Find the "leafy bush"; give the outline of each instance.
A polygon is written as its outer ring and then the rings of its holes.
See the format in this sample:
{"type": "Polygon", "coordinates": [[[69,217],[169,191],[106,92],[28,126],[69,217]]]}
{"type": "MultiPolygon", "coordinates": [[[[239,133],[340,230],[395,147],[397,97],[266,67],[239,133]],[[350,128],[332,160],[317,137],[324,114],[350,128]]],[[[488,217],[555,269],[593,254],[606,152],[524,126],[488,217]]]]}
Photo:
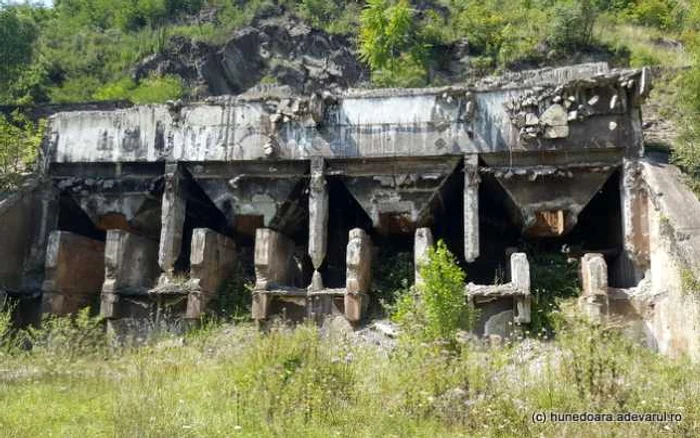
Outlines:
{"type": "Polygon", "coordinates": [[[122,99],[131,101],[138,104],[159,103],[163,103],[169,100],[176,99],[182,96],[184,92],[184,88],[181,80],[178,76],[167,75],[162,77],[154,76],[145,79],[138,84],[127,77],[100,87],[92,97],[97,100],[118,100],[122,99]]]}
{"type": "Polygon", "coordinates": [[[9,119],[0,113],[0,192],[13,190],[17,188],[23,173],[29,171],[35,162],[45,127],[45,120],[35,124],[17,110],[10,115],[9,119]]]}
{"type": "Polygon", "coordinates": [[[410,332],[414,332],[420,337],[433,340],[443,340],[452,341],[457,331],[470,329],[476,321],[476,311],[466,301],[464,285],[465,274],[458,265],[454,256],[443,241],[439,241],[435,247],[430,249],[428,253],[428,261],[420,270],[423,282],[410,290],[398,295],[394,311],[393,319],[410,332]]]}
{"type": "Polygon", "coordinates": [[[561,301],[565,299],[578,296],[580,292],[580,282],[578,274],[579,268],[578,259],[569,259],[567,255],[562,253],[551,253],[534,250],[529,252],[532,283],[531,287],[533,297],[531,329],[533,333],[551,335],[558,323],[557,314],[561,301]]]}
{"type": "Polygon", "coordinates": [[[407,0],[401,0],[394,2],[387,0],[369,0],[360,15],[359,52],[360,59],[367,63],[372,71],[374,81],[382,86],[396,85],[401,86],[415,86],[424,83],[427,78],[427,72],[425,64],[426,44],[421,38],[422,34],[415,20],[415,13],[407,0]]]}
{"type": "Polygon", "coordinates": [[[690,187],[700,196],[700,40],[692,49],[694,65],[680,75],[677,98],[678,104],[682,110],[679,122],[680,130],[679,138],[672,151],[673,162],[679,166],[688,175],[690,187]]]}
{"type": "Polygon", "coordinates": [[[573,49],[584,48],[591,44],[593,33],[593,27],[597,18],[597,11],[590,0],[573,0],[559,3],[554,7],[550,34],[548,40],[555,47],[561,49],[573,49]]]}

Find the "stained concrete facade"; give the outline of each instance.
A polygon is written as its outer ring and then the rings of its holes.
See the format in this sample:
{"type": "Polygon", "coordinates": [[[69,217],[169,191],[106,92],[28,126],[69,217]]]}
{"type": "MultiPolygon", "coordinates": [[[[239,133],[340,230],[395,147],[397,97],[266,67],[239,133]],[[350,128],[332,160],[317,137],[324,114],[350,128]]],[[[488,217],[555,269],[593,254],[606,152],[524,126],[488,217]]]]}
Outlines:
{"type": "MultiPolygon", "coordinates": [[[[51,118],[44,143],[43,182],[22,196],[0,203],[0,215],[24,233],[9,233],[0,268],[0,288],[17,296],[40,296],[45,273],[47,238],[53,231],[68,232],[104,243],[105,280],[101,290],[102,314],[109,318],[144,316],[163,303],[186,302],[182,312],[193,319],[202,314],[237,264],[254,270],[253,318],[263,321],[280,314],[295,318],[315,318],[329,314],[344,314],[353,324],[362,321],[373,294],[372,270],[380,264],[377,255],[395,250],[412,253],[417,267],[430,244],[442,238],[475,282],[465,286],[466,297],[484,305],[484,333],[503,333],[505,322],[515,327],[530,323],[531,285],[529,262],[523,241],[578,245],[583,252],[601,253],[611,282],[616,289],[632,290],[654,267],[652,221],[659,202],[645,188],[650,179],[640,170],[643,148],[640,104],[652,87],[648,70],[610,70],[604,63],[510,74],[456,86],[420,89],[353,90],[337,94],[294,95],[283,87],[257,88],[241,95],[212,98],[198,103],[139,106],[102,111],[60,112],[51,118]],[[595,235],[602,228],[613,230],[592,249],[581,234],[595,235]]],[[[89,275],[98,278],[96,266],[89,275]]]]}

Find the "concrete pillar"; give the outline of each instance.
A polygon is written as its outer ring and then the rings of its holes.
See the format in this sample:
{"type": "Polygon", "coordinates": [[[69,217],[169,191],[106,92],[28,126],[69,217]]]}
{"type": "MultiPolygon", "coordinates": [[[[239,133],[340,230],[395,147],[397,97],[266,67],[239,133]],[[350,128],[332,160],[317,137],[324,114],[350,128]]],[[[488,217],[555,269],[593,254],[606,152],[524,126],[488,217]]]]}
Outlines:
{"type": "Polygon", "coordinates": [[[623,242],[623,253],[621,257],[621,269],[619,269],[623,274],[618,282],[626,286],[635,286],[643,277],[649,266],[649,229],[648,206],[648,195],[643,180],[641,164],[636,160],[623,159],[623,163],[621,183],[621,199],[623,242]]]}
{"type": "Polygon", "coordinates": [[[328,233],[328,225],[329,213],[328,209],[329,201],[327,182],[324,175],[324,160],[320,157],[313,157],[311,161],[311,171],[309,197],[309,231],[308,252],[312,262],[314,269],[310,290],[320,290],[324,287],[321,275],[319,270],[325,259],[327,251],[328,233]]]}
{"type": "Polygon", "coordinates": [[[349,241],[347,246],[346,259],[346,288],[344,300],[345,314],[346,318],[352,322],[356,322],[360,320],[364,311],[368,305],[368,295],[371,285],[371,258],[372,254],[371,241],[369,237],[365,231],[359,228],[356,228],[349,231],[349,241]]]}
{"type": "Polygon", "coordinates": [[[55,231],[50,234],[47,247],[45,266],[45,279],[42,287],[43,297],[43,311],[59,315],[63,315],[76,312],[82,308],[88,306],[92,298],[99,298],[105,275],[104,260],[105,243],[79,235],[64,231],[55,231]]]}
{"type": "Polygon", "coordinates": [[[609,303],[608,296],[608,280],[607,265],[602,254],[594,253],[587,253],[582,257],[580,269],[582,286],[583,291],[579,299],[579,308],[586,318],[594,322],[600,322],[608,312],[609,303]]]}
{"type": "Polygon", "coordinates": [[[206,228],[198,228],[193,231],[190,259],[190,292],[188,299],[186,317],[192,319],[199,318],[210,300],[215,297],[222,283],[232,275],[236,261],[236,246],[234,241],[228,237],[206,228]]]}
{"type": "Polygon", "coordinates": [[[162,283],[173,276],[175,265],[181,253],[186,211],[186,181],[178,164],[170,163],[166,165],[164,179],[164,190],[162,200],[161,229],[160,246],[158,252],[158,262],[164,274],[161,278],[162,283]]]}
{"type": "Polygon", "coordinates": [[[414,283],[417,287],[423,284],[423,280],[420,274],[421,269],[428,261],[428,251],[434,244],[434,240],[430,228],[425,228],[419,228],[415,231],[414,240],[414,266],[415,270],[414,277],[414,283]]]}
{"type": "Polygon", "coordinates": [[[478,155],[474,154],[470,154],[464,156],[464,217],[464,255],[465,259],[468,263],[475,261],[479,254],[479,209],[478,192],[480,180],[478,164],[478,155]]]}
{"type": "Polygon", "coordinates": [[[290,285],[292,278],[292,272],[291,267],[294,248],[294,243],[291,239],[280,233],[270,229],[264,228],[258,228],[256,231],[254,258],[256,281],[255,289],[260,290],[266,290],[273,286],[290,285]]]}
{"type": "Polygon", "coordinates": [[[108,230],[106,238],[104,264],[105,262],[105,279],[102,289],[101,316],[108,318],[115,318],[124,317],[120,308],[120,295],[145,296],[157,280],[160,271],[158,261],[158,242],[121,230],[108,230]]]}
{"type": "Polygon", "coordinates": [[[510,257],[510,263],[511,283],[515,288],[519,290],[521,294],[515,297],[515,323],[529,323],[531,320],[531,300],[530,289],[531,291],[529,262],[525,253],[513,253],[510,257]]]}

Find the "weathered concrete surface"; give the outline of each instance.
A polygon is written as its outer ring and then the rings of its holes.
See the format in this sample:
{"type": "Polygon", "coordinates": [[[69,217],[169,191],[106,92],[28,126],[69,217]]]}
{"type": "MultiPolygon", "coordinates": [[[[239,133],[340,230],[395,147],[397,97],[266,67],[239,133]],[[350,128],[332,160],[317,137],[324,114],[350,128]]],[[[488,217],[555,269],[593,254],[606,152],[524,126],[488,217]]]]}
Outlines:
{"type": "Polygon", "coordinates": [[[294,242],[283,234],[270,229],[260,228],[256,230],[255,253],[254,257],[256,280],[255,289],[264,290],[274,287],[283,286],[289,286],[294,274],[292,270],[292,257],[294,249],[294,242]]]}
{"type": "Polygon", "coordinates": [[[198,318],[204,311],[209,301],[216,296],[222,283],[233,275],[237,256],[235,242],[230,238],[208,229],[199,228],[193,231],[190,258],[190,283],[186,317],[193,319],[198,318]]]}
{"type": "Polygon", "coordinates": [[[476,325],[476,332],[483,336],[498,335],[502,337],[512,335],[518,324],[523,324],[531,322],[531,289],[529,264],[526,253],[513,252],[509,257],[509,270],[511,279],[509,283],[493,285],[477,285],[469,282],[465,287],[465,294],[468,300],[480,311],[479,320],[476,325]]]}
{"type": "Polygon", "coordinates": [[[311,97],[258,95],[210,99],[208,103],[169,108],[165,105],[143,106],[106,112],[83,112],[61,113],[53,116],[51,123],[52,137],[48,144],[48,155],[53,162],[138,162],[163,160],[196,162],[268,159],[307,159],[312,156],[331,158],[417,156],[588,148],[636,148],[641,142],[628,140],[642,134],[640,117],[633,117],[637,96],[644,92],[640,87],[642,71],[608,71],[604,64],[593,64],[484,80],[466,86],[410,90],[351,90],[337,96],[311,97]],[[570,134],[565,138],[537,138],[533,140],[522,136],[516,111],[511,102],[518,101],[524,111],[545,111],[553,102],[563,97],[574,97],[573,104],[582,116],[567,122],[570,134]],[[610,108],[610,89],[615,90],[617,104],[610,108]],[[539,87],[533,96],[526,96],[532,87],[539,87]]]}
{"type": "Polygon", "coordinates": [[[105,243],[100,241],[64,231],[54,231],[50,235],[47,249],[45,271],[45,280],[42,287],[44,312],[48,312],[59,315],[73,313],[90,304],[92,300],[99,300],[105,274],[104,259],[105,243]]]}
{"type": "Polygon", "coordinates": [[[125,316],[125,309],[120,308],[121,296],[146,297],[149,289],[153,287],[160,273],[158,262],[158,242],[150,239],[120,230],[111,230],[107,232],[105,250],[105,279],[102,289],[101,314],[104,318],[117,318],[125,316]]]}
{"type": "Polygon", "coordinates": [[[608,292],[608,267],[602,254],[588,253],[583,256],[581,260],[580,273],[582,288],[582,292],[579,298],[579,309],[587,320],[599,323],[607,316],[609,307],[608,292]]]}
{"type": "Polygon", "coordinates": [[[39,293],[43,281],[46,246],[49,232],[57,226],[57,209],[58,199],[56,193],[50,185],[30,182],[17,193],[0,201],[0,220],[3,224],[0,228],[0,289],[13,294],[24,293],[34,295],[39,293]]]}
{"type": "Polygon", "coordinates": [[[360,321],[364,312],[368,305],[369,299],[368,295],[370,291],[371,283],[371,270],[372,256],[371,241],[365,230],[356,228],[349,231],[349,241],[347,246],[346,259],[346,285],[344,305],[346,318],[352,322],[360,321]]]}
{"type": "Polygon", "coordinates": [[[480,180],[478,166],[478,155],[465,155],[464,160],[464,214],[463,218],[464,222],[464,257],[467,262],[472,262],[480,255],[479,220],[479,207],[478,190],[480,180]]]}
{"type": "Polygon", "coordinates": [[[421,276],[421,269],[429,261],[428,258],[429,250],[434,244],[433,236],[430,228],[424,227],[425,228],[420,228],[415,231],[414,240],[414,283],[417,287],[423,284],[423,280],[421,276]]]}
{"type": "Polygon", "coordinates": [[[327,251],[328,237],[329,204],[328,185],[324,175],[324,164],[323,160],[319,158],[314,158],[311,163],[311,171],[309,189],[309,232],[308,251],[314,270],[310,287],[311,290],[319,290],[323,289],[323,281],[319,270],[325,259],[327,251]]]}
{"type": "Polygon", "coordinates": [[[174,274],[175,264],[182,250],[183,235],[186,211],[186,197],[185,193],[186,183],[183,179],[181,172],[176,164],[168,164],[166,167],[163,196],[162,200],[161,219],[162,229],[161,227],[160,242],[158,256],[158,260],[160,267],[164,274],[165,278],[171,278],[174,274]]]}
{"type": "Polygon", "coordinates": [[[695,196],[682,182],[679,170],[672,165],[650,162],[641,162],[642,174],[648,191],[649,203],[649,243],[651,290],[650,294],[654,296],[653,305],[653,312],[646,320],[648,330],[659,351],[675,356],[686,355],[695,360],[700,360],[700,293],[697,279],[700,268],[700,202],[695,196]]]}
{"type": "Polygon", "coordinates": [[[522,293],[515,297],[515,321],[519,323],[529,323],[531,320],[531,297],[530,293],[531,287],[529,262],[525,253],[513,253],[510,257],[510,266],[511,284],[522,293]]]}

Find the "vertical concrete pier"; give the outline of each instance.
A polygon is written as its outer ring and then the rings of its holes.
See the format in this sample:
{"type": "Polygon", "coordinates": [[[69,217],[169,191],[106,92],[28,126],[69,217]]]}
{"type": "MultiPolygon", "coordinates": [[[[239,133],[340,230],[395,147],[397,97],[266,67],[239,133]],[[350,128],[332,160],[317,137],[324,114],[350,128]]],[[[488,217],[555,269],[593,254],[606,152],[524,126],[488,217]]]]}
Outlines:
{"type": "Polygon", "coordinates": [[[186,214],[186,204],[185,187],[186,183],[178,164],[169,163],[166,166],[164,178],[164,190],[162,200],[162,207],[160,245],[158,252],[158,263],[164,275],[163,280],[173,276],[176,262],[181,253],[185,218],[186,214]]]}
{"type": "Polygon", "coordinates": [[[594,253],[587,253],[582,257],[580,269],[582,286],[582,293],[579,299],[579,309],[587,319],[593,322],[601,322],[608,312],[609,305],[608,292],[608,278],[607,265],[602,254],[594,253]]]}
{"type": "Polygon", "coordinates": [[[469,154],[464,156],[464,250],[464,258],[469,263],[474,262],[479,256],[480,250],[479,246],[480,242],[479,237],[479,202],[478,197],[480,177],[479,178],[478,158],[478,154],[469,154]]]}
{"type": "Polygon", "coordinates": [[[417,287],[423,284],[423,280],[421,276],[420,270],[428,261],[428,251],[434,244],[433,236],[430,228],[425,227],[423,228],[419,228],[415,231],[414,240],[414,283],[417,287]]]}
{"type": "Polygon", "coordinates": [[[101,315],[106,318],[119,318],[128,315],[124,308],[123,297],[146,297],[149,289],[153,287],[158,277],[160,271],[158,263],[158,242],[138,235],[121,230],[109,230],[106,237],[105,252],[105,279],[102,290],[101,315]]]}
{"type": "Polygon", "coordinates": [[[649,266],[649,234],[648,195],[643,183],[642,167],[638,160],[632,160],[623,158],[621,185],[621,202],[623,241],[623,254],[621,258],[623,276],[622,283],[628,285],[636,285],[643,277],[649,266]]]}
{"type": "Polygon", "coordinates": [[[236,262],[236,246],[234,241],[228,237],[206,228],[198,228],[193,231],[190,260],[190,292],[188,297],[186,317],[190,319],[199,318],[211,299],[215,297],[222,283],[233,274],[236,262]]]}
{"type": "Polygon", "coordinates": [[[369,298],[368,294],[371,286],[371,259],[372,255],[371,240],[365,231],[359,228],[356,228],[349,231],[349,241],[347,246],[346,259],[346,286],[344,302],[345,316],[349,321],[354,322],[361,320],[364,312],[368,305],[369,298]]]}
{"type": "Polygon", "coordinates": [[[76,312],[82,308],[88,306],[93,299],[99,300],[105,274],[104,262],[105,258],[105,243],[100,241],[76,234],[64,231],[52,231],[49,236],[47,250],[45,268],[45,279],[42,287],[43,295],[43,311],[58,315],[63,315],[76,312]]]}
{"type": "Polygon", "coordinates": [[[313,157],[311,160],[309,192],[309,232],[308,251],[314,270],[310,290],[317,291],[323,289],[323,280],[319,270],[325,259],[327,251],[328,236],[329,202],[328,185],[324,175],[324,169],[325,165],[324,160],[320,157],[313,157]]]}
{"type": "Polygon", "coordinates": [[[510,258],[511,283],[519,293],[514,297],[515,303],[515,309],[514,321],[517,323],[530,323],[531,319],[531,296],[530,292],[531,288],[529,262],[525,253],[513,253],[510,258]]]}

